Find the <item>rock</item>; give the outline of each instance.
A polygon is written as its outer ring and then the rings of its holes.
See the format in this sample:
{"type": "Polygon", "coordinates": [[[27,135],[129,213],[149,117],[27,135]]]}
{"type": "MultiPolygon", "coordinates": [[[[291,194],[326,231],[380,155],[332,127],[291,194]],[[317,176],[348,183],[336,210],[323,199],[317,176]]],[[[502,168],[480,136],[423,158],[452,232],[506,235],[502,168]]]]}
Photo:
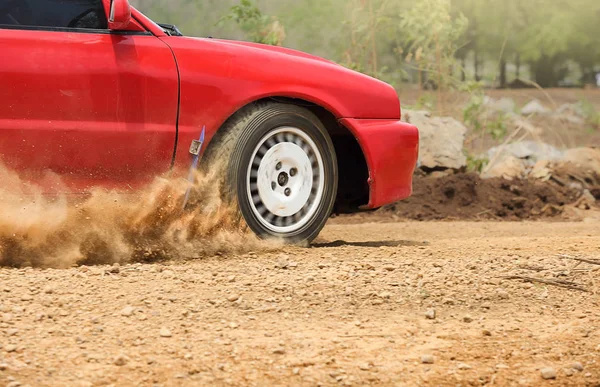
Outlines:
{"type": "Polygon", "coordinates": [[[491,163],[493,159],[500,160],[505,156],[511,156],[529,161],[529,165],[533,166],[538,160],[545,160],[554,161],[559,160],[565,156],[565,153],[564,153],[553,146],[545,143],[533,141],[521,141],[502,146],[494,147],[488,150],[487,156],[491,163]]]}
{"type": "Polygon", "coordinates": [[[473,320],[473,318],[471,316],[467,315],[463,317],[463,322],[467,323],[471,323],[473,320]]]}
{"type": "Polygon", "coordinates": [[[21,297],[21,301],[29,301],[33,300],[33,298],[30,294],[26,294],[21,297]]]}
{"type": "Polygon", "coordinates": [[[461,370],[468,370],[473,368],[469,365],[464,363],[459,363],[457,366],[458,369],[461,370]]]}
{"type": "Polygon", "coordinates": [[[600,171],[600,149],[592,148],[576,148],[574,149],[567,150],[561,160],[560,159],[561,163],[570,163],[585,171],[596,172],[600,171]]]}
{"type": "Polygon", "coordinates": [[[289,265],[287,258],[280,258],[275,265],[275,268],[282,269],[287,269],[289,265]]]}
{"type": "Polygon", "coordinates": [[[542,104],[539,100],[535,99],[531,101],[521,109],[521,113],[522,115],[543,114],[547,114],[551,112],[551,111],[542,104]]]}
{"type": "Polygon", "coordinates": [[[536,162],[529,174],[530,178],[538,179],[543,181],[547,181],[551,177],[552,173],[550,166],[550,161],[546,160],[541,160],[536,162]]]}
{"type": "Polygon", "coordinates": [[[547,368],[543,368],[540,370],[542,378],[547,380],[552,379],[556,379],[557,375],[555,370],[554,369],[550,367],[545,367],[547,368]]]}
{"type": "Polygon", "coordinates": [[[434,362],[434,357],[431,355],[425,354],[427,355],[421,355],[421,357],[420,359],[422,364],[433,364],[434,362]]]}
{"type": "Polygon", "coordinates": [[[523,178],[526,172],[526,162],[513,156],[510,155],[505,157],[501,160],[489,165],[484,171],[481,176],[483,179],[498,178],[503,178],[508,180],[519,179],[523,178]]]}
{"type": "Polygon", "coordinates": [[[484,329],[483,331],[482,329],[482,334],[485,336],[492,336],[492,334],[490,330],[484,329]]]}
{"type": "Polygon", "coordinates": [[[483,178],[503,177],[508,179],[519,178],[523,178],[529,169],[541,178],[549,177],[548,162],[561,160],[565,155],[563,152],[548,144],[532,141],[522,141],[489,149],[486,156],[490,162],[482,173],[483,178]],[[536,165],[540,160],[545,162],[536,165]]]}
{"type": "Polygon", "coordinates": [[[119,263],[115,263],[113,266],[105,270],[106,273],[116,274],[120,273],[120,267],[119,263]]]}
{"type": "Polygon", "coordinates": [[[586,116],[585,112],[580,103],[573,103],[571,104],[564,104],[559,107],[556,112],[557,113],[561,115],[572,115],[577,116],[580,118],[585,118],[586,116]]]}
{"type": "Polygon", "coordinates": [[[13,344],[9,344],[4,347],[5,351],[11,353],[11,352],[15,352],[17,350],[17,346],[13,344]]]}
{"type": "Polygon", "coordinates": [[[484,99],[484,105],[490,109],[498,112],[507,113],[512,113],[516,110],[516,105],[515,101],[511,98],[504,97],[497,100],[493,98],[486,96],[484,99]]]}
{"type": "Polygon", "coordinates": [[[165,327],[164,327],[160,329],[160,336],[165,338],[172,337],[172,334],[170,330],[165,327]]]}
{"type": "Polygon", "coordinates": [[[9,369],[9,368],[8,364],[4,363],[0,363],[0,371],[4,371],[9,369]]]}
{"type": "Polygon", "coordinates": [[[360,364],[359,367],[360,370],[366,371],[370,370],[371,367],[369,363],[362,363],[364,364],[360,364]]]}
{"type": "Polygon", "coordinates": [[[580,362],[576,362],[571,365],[571,368],[577,371],[582,372],[584,370],[584,366],[580,362]]]}
{"type": "Polygon", "coordinates": [[[13,381],[9,383],[5,386],[8,387],[20,387],[21,385],[21,383],[17,381],[13,381]]]}
{"type": "Polygon", "coordinates": [[[466,166],[466,157],[463,150],[467,129],[462,123],[450,117],[432,117],[430,113],[425,111],[417,111],[403,110],[403,120],[418,127],[420,135],[420,145],[418,166],[431,169],[437,168],[456,169],[460,169],[466,166]]]}
{"type": "Polygon", "coordinates": [[[564,369],[564,372],[567,377],[570,377],[574,375],[575,371],[571,368],[566,368],[568,369],[564,369]]]}
{"type": "Polygon", "coordinates": [[[282,355],[285,354],[285,349],[281,347],[279,348],[277,348],[274,350],[273,351],[274,354],[282,355]]]}
{"type": "Polygon", "coordinates": [[[585,120],[585,119],[575,115],[569,114],[558,114],[557,117],[561,120],[577,125],[584,125],[586,121],[585,120]]]}
{"type": "Polygon", "coordinates": [[[132,316],[133,312],[134,312],[134,308],[133,307],[128,305],[129,306],[127,306],[121,310],[121,315],[127,317],[132,316]]]}
{"type": "Polygon", "coordinates": [[[130,359],[126,356],[122,354],[121,354],[115,358],[113,362],[114,365],[119,366],[123,366],[129,363],[130,359]]]}
{"type": "Polygon", "coordinates": [[[436,318],[436,310],[432,308],[433,309],[428,309],[425,314],[425,317],[428,319],[432,320],[436,318]]]}
{"type": "Polygon", "coordinates": [[[240,295],[238,294],[233,294],[231,295],[226,299],[230,302],[234,302],[240,299],[240,295]]]}

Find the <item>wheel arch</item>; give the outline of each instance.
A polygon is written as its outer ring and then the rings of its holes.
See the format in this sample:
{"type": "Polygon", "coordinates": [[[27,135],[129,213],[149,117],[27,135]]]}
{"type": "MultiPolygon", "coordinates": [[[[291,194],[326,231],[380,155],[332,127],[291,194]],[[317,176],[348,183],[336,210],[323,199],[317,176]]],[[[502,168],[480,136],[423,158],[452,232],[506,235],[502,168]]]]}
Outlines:
{"type": "Polygon", "coordinates": [[[252,101],[238,109],[225,120],[220,126],[206,148],[205,153],[209,152],[214,144],[218,143],[217,138],[225,134],[225,128],[229,127],[228,123],[242,115],[249,109],[258,104],[271,102],[291,104],[307,109],[317,116],[331,137],[337,156],[339,180],[337,194],[333,213],[349,213],[358,211],[360,207],[368,204],[370,191],[369,186],[369,169],[364,152],[357,138],[350,129],[340,124],[339,119],[332,111],[319,104],[300,98],[281,96],[269,96],[252,101]]]}

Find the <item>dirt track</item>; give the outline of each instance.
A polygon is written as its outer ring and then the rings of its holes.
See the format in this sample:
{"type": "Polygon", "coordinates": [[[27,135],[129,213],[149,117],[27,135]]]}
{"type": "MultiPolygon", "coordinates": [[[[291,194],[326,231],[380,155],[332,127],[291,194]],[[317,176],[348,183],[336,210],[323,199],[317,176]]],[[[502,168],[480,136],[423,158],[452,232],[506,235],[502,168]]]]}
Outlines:
{"type": "Polygon", "coordinates": [[[71,385],[75,386],[130,385],[454,385],[600,385],[600,267],[567,258],[600,259],[600,221],[574,223],[471,223],[467,222],[330,225],[316,246],[183,262],[88,267],[65,270],[16,269],[0,268],[0,385],[71,385]],[[575,282],[589,292],[571,290],[549,285],[499,278],[513,274],[575,282]],[[539,369],[552,366],[558,379],[544,382],[539,369]],[[426,311],[434,307],[436,319],[426,318],[426,311]]]}

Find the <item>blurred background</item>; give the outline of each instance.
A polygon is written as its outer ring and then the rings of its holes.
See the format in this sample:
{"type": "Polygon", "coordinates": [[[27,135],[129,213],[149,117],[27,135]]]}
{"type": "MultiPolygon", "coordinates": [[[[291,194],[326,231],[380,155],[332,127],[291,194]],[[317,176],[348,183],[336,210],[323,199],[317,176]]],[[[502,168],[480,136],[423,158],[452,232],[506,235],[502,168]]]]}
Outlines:
{"type": "Polygon", "coordinates": [[[187,35],[242,39],[286,46],[315,54],[381,78],[400,88],[420,83],[423,88],[447,87],[456,82],[481,81],[487,86],[502,87],[522,87],[524,82],[533,81],[542,87],[571,87],[596,84],[596,74],[600,72],[600,1],[594,0],[419,0],[255,0],[251,1],[219,0],[133,0],[138,8],[157,21],[176,24],[187,35]]]}

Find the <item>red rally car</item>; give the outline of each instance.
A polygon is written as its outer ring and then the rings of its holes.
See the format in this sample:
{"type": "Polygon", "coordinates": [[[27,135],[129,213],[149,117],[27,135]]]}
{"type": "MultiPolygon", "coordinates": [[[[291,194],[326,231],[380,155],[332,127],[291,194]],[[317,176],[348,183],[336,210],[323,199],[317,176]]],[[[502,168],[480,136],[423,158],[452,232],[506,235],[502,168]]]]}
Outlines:
{"type": "Polygon", "coordinates": [[[411,196],[412,176],[418,157],[418,128],[400,121],[400,102],[394,89],[387,84],[315,56],[285,48],[218,39],[185,37],[173,26],[157,24],[129,5],[128,0],[0,0],[0,163],[50,191],[55,188],[46,178],[49,170],[61,177],[60,190],[79,194],[97,186],[115,189],[138,186],[166,173],[186,176],[201,155],[201,166],[212,166],[222,171],[223,193],[233,200],[250,228],[261,237],[278,237],[292,243],[310,241],[319,234],[333,210],[339,213],[373,209],[411,196]]]}

